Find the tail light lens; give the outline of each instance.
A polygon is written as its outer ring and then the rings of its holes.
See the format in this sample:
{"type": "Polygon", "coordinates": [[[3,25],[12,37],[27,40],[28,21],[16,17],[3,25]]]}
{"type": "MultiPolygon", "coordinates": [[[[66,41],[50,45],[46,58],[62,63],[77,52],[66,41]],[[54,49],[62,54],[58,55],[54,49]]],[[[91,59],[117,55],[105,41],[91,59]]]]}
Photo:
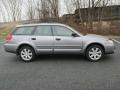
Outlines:
{"type": "Polygon", "coordinates": [[[12,35],[10,34],[6,36],[6,40],[9,41],[12,39],[12,35]]]}

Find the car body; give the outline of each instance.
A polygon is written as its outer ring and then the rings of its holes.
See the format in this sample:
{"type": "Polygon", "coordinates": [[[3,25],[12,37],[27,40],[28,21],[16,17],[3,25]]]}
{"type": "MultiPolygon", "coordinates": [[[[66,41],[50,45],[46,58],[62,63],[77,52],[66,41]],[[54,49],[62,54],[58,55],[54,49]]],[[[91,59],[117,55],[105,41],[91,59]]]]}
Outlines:
{"type": "MultiPolygon", "coordinates": [[[[21,56],[22,50],[21,49],[21,53],[20,50],[22,47],[24,50],[24,58],[26,54],[27,55],[28,55],[25,49],[25,47],[29,49],[32,49],[33,52],[31,54],[32,56],[34,52],[34,56],[40,54],[63,54],[68,53],[77,54],[81,54],[85,55],[88,59],[92,61],[96,61],[100,60],[103,56],[105,54],[110,54],[114,53],[114,44],[112,40],[106,37],[98,35],[92,34],[90,34],[84,35],[78,32],[69,26],[63,24],[55,23],[42,23],[38,24],[32,24],[20,25],[16,26],[15,30],[8,35],[4,44],[5,51],[19,55],[17,56],[21,56]],[[99,58],[93,60],[90,56],[90,49],[92,53],[92,51],[94,51],[92,56],[91,57],[93,56],[93,57],[99,53],[99,58]],[[87,50],[89,49],[89,51],[87,50]],[[97,51],[98,49],[98,53],[97,51]],[[88,54],[87,52],[88,51],[88,54]],[[103,54],[100,54],[101,53],[103,54]]],[[[33,55],[32,58],[29,60],[25,60],[21,57],[21,59],[25,61],[30,61],[33,59],[33,55]]]]}

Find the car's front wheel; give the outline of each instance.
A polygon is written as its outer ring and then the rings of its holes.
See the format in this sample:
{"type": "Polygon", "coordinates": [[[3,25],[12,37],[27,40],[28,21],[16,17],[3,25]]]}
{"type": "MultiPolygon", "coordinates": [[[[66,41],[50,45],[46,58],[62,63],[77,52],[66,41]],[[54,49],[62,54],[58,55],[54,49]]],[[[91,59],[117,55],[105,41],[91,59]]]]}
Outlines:
{"type": "Polygon", "coordinates": [[[86,57],[91,61],[95,61],[95,62],[99,60],[103,57],[104,53],[104,49],[99,45],[92,45],[88,47],[86,51],[86,57]]]}
{"type": "Polygon", "coordinates": [[[33,49],[34,48],[32,48],[28,46],[24,46],[20,48],[19,51],[19,55],[21,59],[22,60],[26,62],[28,62],[32,61],[35,57],[35,53],[33,49]]]}

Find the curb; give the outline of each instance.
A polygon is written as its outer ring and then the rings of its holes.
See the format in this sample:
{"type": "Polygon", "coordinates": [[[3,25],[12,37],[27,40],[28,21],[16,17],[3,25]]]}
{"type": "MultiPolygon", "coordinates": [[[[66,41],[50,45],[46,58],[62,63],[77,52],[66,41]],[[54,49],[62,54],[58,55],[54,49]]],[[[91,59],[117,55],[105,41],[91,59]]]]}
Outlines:
{"type": "Polygon", "coordinates": [[[118,41],[114,39],[112,39],[114,42],[120,45],[120,41],[118,41]]]}

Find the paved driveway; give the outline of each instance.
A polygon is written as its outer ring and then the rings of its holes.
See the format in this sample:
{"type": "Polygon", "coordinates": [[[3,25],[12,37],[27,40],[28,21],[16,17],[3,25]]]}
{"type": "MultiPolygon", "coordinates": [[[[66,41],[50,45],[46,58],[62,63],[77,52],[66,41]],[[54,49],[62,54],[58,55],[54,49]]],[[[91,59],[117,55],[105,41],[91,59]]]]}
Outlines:
{"type": "Polygon", "coordinates": [[[48,55],[40,56],[34,61],[30,63],[26,63],[19,60],[16,56],[17,55],[6,53],[3,49],[2,43],[0,46],[0,90],[120,90],[120,46],[118,45],[116,45],[116,49],[115,54],[105,56],[101,61],[93,63],[86,60],[83,56],[77,55],[48,55]]]}

